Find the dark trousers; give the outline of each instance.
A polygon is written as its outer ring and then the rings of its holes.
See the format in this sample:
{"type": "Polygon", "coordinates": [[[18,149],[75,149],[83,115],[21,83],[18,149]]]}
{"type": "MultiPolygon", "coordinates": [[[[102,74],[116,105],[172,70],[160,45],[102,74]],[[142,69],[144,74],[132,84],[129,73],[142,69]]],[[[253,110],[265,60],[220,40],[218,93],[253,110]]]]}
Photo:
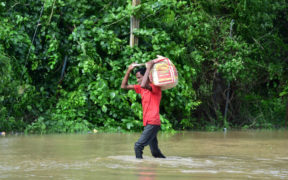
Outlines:
{"type": "Polygon", "coordinates": [[[144,130],[141,135],[141,136],[135,144],[134,148],[135,152],[136,158],[142,159],[143,150],[145,146],[149,145],[153,157],[154,156],[156,158],[165,158],[165,156],[163,155],[158,147],[158,145],[157,134],[160,128],[160,126],[156,125],[149,125],[149,124],[145,126],[144,130]]]}

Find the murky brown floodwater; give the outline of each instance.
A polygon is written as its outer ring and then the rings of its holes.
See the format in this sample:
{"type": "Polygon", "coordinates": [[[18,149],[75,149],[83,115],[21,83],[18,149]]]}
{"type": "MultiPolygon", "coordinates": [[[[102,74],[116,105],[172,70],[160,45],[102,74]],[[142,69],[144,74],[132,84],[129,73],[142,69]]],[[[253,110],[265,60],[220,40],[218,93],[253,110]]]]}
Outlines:
{"type": "Polygon", "coordinates": [[[225,133],[221,132],[187,132],[172,134],[165,134],[163,133],[158,135],[160,148],[167,157],[166,159],[154,159],[147,146],[144,151],[144,160],[135,160],[133,147],[135,141],[139,138],[140,134],[135,133],[131,134],[114,134],[104,133],[79,135],[10,136],[0,137],[0,179],[73,179],[77,180],[82,179],[124,179],[141,179],[145,180],[160,179],[243,179],[288,179],[288,131],[247,131],[241,132],[237,131],[225,133]]]}

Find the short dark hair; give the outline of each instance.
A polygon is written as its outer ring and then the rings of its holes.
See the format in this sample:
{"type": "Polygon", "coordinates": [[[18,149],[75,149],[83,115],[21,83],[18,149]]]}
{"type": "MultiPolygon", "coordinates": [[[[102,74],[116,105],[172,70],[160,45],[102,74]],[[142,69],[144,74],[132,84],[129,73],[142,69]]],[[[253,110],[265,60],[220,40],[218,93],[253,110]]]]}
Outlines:
{"type": "Polygon", "coordinates": [[[140,74],[144,76],[144,75],[146,71],[146,67],[142,67],[137,69],[135,74],[138,74],[136,73],[140,72],[140,74]]]}

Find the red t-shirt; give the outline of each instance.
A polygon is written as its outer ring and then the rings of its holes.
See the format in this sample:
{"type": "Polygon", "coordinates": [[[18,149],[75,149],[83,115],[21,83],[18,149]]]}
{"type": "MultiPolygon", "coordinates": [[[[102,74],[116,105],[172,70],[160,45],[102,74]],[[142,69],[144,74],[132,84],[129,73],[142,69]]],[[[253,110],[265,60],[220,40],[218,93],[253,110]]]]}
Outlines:
{"type": "Polygon", "coordinates": [[[156,125],[161,125],[160,117],[159,113],[159,109],[162,93],[161,88],[156,86],[152,84],[149,85],[152,87],[152,91],[143,88],[142,89],[140,85],[134,85],[135,92],[141,95],[142,99],[143,119],[143,125],[146,126],[147,124],[156,125]]]}

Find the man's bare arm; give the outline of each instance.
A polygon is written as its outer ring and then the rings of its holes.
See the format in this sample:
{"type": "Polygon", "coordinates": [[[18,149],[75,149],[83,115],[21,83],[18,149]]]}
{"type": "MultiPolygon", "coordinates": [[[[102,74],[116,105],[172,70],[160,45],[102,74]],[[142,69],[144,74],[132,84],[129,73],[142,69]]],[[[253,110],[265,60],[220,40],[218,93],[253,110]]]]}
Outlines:
{"type": "Polygon", "coordinates": [[[141,87],[149,90],[152,91],[152,88],[149,84],[149,79],[148,81],[149,75],[149,74],[153,65],[154,65],[154,61],[152,60],[148,62],[147,61],[146,71],[144,75],[143,79],[141,83],[141,87]]]}
{"type": "Polygon", "coordinates": [[[129,76],[134,67],[132,64],[128,67],[128,68],[124,77],[122,81],[121,88],[124,89],[129,90],[134,89],[134,85],[128,85],[128,82],[129,76]]]}

